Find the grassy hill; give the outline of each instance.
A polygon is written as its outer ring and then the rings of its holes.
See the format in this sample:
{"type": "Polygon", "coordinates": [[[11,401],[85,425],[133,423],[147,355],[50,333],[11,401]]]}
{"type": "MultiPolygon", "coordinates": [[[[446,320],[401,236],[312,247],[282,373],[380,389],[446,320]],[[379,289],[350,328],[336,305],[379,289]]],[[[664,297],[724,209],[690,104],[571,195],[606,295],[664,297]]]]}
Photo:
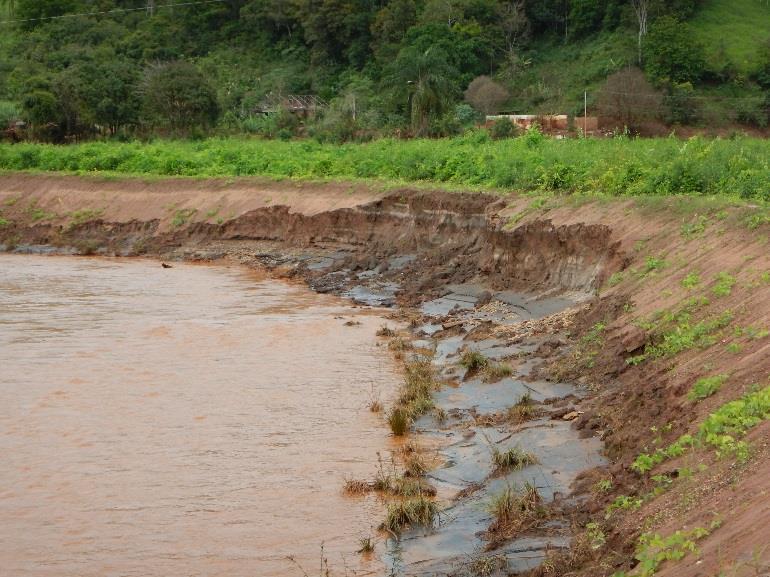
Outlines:
{"type": "Polygon", "coordinates": [[[698,38],[706,47],[710,58],[722,58],[726,55],[741,72],[749,73],[756,67],[758,51],[761,44],[770,41],[770,2],[766,0],[705,0],[704,6],[692,20],[691,24],[698,38]]]}

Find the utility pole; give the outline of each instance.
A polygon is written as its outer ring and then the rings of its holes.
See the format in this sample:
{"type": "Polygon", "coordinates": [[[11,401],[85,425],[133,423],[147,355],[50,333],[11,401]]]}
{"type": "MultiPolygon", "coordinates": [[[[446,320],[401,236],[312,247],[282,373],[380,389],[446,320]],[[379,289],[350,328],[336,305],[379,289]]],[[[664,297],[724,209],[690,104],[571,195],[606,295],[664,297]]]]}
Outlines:
{"type": "Polygon", "coordinates": [[[155,0],[147,0],[147,11],[150,16],[154,15],[155,9],[155,0]]]}

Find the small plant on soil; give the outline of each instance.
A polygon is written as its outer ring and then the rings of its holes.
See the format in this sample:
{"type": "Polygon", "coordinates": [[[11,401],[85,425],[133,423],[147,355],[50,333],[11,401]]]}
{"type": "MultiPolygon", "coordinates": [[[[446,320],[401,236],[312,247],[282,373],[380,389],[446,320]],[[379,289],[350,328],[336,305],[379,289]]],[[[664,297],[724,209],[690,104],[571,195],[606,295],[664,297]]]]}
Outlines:
{"type": "Polygon", "coordinates": [[[716,283],[712,288],[713,294],[718,297],[730,296],[733,287],[737,281],[732,275],[721,271],[716,278],[716,283]]]}
{"type": "Polygon", "coordinates": [[[606,536],[601,526],[595,522],[591,522],[586,525],[586,535],[591,548],[592,549],[597,550],[604,546],[606,542],[606,536]]]}
{"type": "Polygon", "coordinates": [[[171,221],[171,226],[174,228],[178,228],[188,223],[193,216],[197,213],[197,209],[181,209],[176,211],[171,221]]]}
{"type": "Polygon", "coordinates": [[[613,485],[612,479],[602,479],[597,482],[594,486],[594,490],[599,493],[608,493],[612,489],[613,485]]]}
{"type": "Polygon", "coordinates": [[[403,476],[401,477],[396,477],[391,488],[390,493],[394,495],[403,497],[424,496],[435,496],[437,490],[429,483],[421,478],[416,478],[403,476]]]}
{"type": "Polygon", "coordinates": [[[645,533],[640,536],[635,555],[639,564],[634,572],[639,577],[651,577],[655,575],[661,563],[668,560],[679,561],[690,553],[697,553],[698,549],[696,543],[707,536],[721,525],[721,521],[717,519],[707,528],[698,527],[687,531],[677,531],[673,534],[665,537],[658,534],[645,533]]]}
{"type": "Polygon", "coordinates": [[[692,401],[696,401],[704,399],[717,393],[729,376],[722,374],[713,376],[701,378],[697,380],[688,394],[688,398],[692,401]]]}
{"type": "Polygon", "coordinates": [[[514,373],[512,368],[508,363],[489,362],[484,369],[484,378],[486,382],[492,383],[497,382],[504,378],[511,376],[514,373]]]}
{"type": "Polygon", "coordinates": [[[609,519],[617,509],[625,511],[632,510],[636,510],[640,508],[643,502],[643,499],[620,494],[607,508],[605,514],[605,519],[609,519]]]}
{"type": "Polygon", "coordinates": [[[460,359],[460,364],[470,372],[475,372],[485,368],[488,365],[489,361],[480,351],[466,350],[462,355],[460,359]]]}
{"type": "Polygon", "coordinates": [[[739,343],[734,342],[727,345],[726,350],[732,354],[736,354],[740,353],[742,349],[742,345],[739,343]]]}
{"type": "Polygon", "coordinates": [[[101,217],[103,213],[103,210],[87,209],[80,209],[70,213],[69,216],[71,220],[66,229],[70,229],[90,221],[95,220],[101,217]]]}
{"type": "Polygon", "coordinates": [[[710,414],[700,426],[696,437],[686,434],[667,447],[660,448],[651,454],[643,453],[638,456],[631,467],[639,473],[644,474],[667,459],[679,457],[698,443],[704,444],[715,449],[719,457],[734,455],[740,462],[749,458],[749,447],[746,442],[738,439],[743,436],[752,428],[764,421],[770,419],[770,385],[762,389],[755,390],[736,400],[726,403],[710,414]]]}
{"type": "Polygon", "coordinates": [[[585,345],[593,345],[600,344],[603,340],[603,333],[606,328],[606,323],[599,322],[592,326],[590,330],[581,338],[581,343],[585,345]]]}
{"type": "Polygon", "coordinates": [[[707,217],[702,214],[690,222],[684,223],[681,228],[681,233],[684,238],[689,239],[702,236],[704,234],[707,225],[709,221],[707,217]]]}
{"type": "Polygon", "coordinates": [[[419,496],[407,498],[388,504],[385,520],[382,524],[381,528],[395,534],[400,533],[404,528],[420,526],[430,528],[434,526],[436,518],[438,515],[438,507],[435,502],[420,494],[419,496]]]}
{"type": "Polygon", "coordinates": [[[493,556],[485,556],[474,559],[466,564],[464,575],[475,577],[490,577],[501,574],[508,566],[508,561],[505,555],[495,555],[493,556]]]}
{"type": "Polygon", "coordinates": [[[681,282],[681,286],[686,289],[690,290],[695,288],[701,283],[700,276],[696,273],[689,273],[681,282]]]}
{"type": "Polygon", "coordinates": [[[526,452],[518,447],[514,447],[504,451],[500,451],[497,447],[493,447],[492,452],[493,462],[497,471],[519,470],[538,462],[536,456],[531,453],[526,452]]]}
{"type": "Polygon", "coordinates": [[[736,327],[734,331],[734,336],[739,338],[742,337],[746,337],[755,340],[762,339],[770,335],[770,330],[766,329],[749,326],[744,328],[740,327],[736,327]]]}
{"type": "Polygon", "coordinates": [[[442,424],[446,421],[447,417],[447,412],[443,408],[439,407],[434,407],[433,414],[438,423],[442,424]]]}
{"type": "Polygon", "coordinates": [[[657,256],[649,256],[645,259],[645,263],[642,272],[643,277],[646,277],[650,275],[658,272],[662,270],[668,266],[668,262],[661,257],[657,256]]]}
{"type": "Polygon", "coordinates": [[[623,272],[614,272],[609,278],[607,282],[607,286],[611,288],[619,284],[623,281],[625,276],[623,272]]]}
{"type": "Polygon", "coordinates": [[[10,223],[10,221],[2,217],[0,217],[0,227],[4,227],[9,225],[10,223]]]}

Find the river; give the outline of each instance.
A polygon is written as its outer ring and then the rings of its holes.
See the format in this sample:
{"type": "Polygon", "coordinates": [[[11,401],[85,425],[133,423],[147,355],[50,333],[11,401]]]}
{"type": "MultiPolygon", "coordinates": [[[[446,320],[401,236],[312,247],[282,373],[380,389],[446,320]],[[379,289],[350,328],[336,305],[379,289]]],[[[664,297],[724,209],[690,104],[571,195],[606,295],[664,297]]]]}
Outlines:
{"type": "Polygon", "coordinates": [[[177,264],[166,270],[153,260],[0,255],[0,574],[12,576],[289,576],[319,573],[322,542],[330,565],[357,575],[382,572],[375,555],[370,561],[355,553],[359,538],[369,534],[382,516],[382,505],[375,496],[353,499],[342,494],[343,479],[370,477],[376,468],[377,453],[391,449],[383,417],[367,410],[372,393],[387,400],[399,381],[394,365],[374,334],[383,319],[337,298],[315,294],[303,286],[275,280],[238,266],[177,264]]]}

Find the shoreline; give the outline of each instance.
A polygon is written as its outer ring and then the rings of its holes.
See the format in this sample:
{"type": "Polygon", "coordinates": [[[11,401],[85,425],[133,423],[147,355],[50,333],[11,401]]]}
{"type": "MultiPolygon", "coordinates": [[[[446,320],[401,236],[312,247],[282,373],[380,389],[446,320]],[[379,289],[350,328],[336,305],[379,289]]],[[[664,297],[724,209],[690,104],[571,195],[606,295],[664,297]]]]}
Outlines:
{"type": "MultiPolygon", "coordinates": [[[[603,440],[608,462],[574,480],[569,489],[582,502],[563,510],[572,549],[543,552],[555,564],[567,556],[574,568],[588,570],[613,550],[628,564],[637,547],[638,527],[649,511],[688,491],[690,481],[673,479],[664,490],[645,499],[651,480],[630,467],[637,455],[649,446],[650,428],[662,430],[660,444],[691,430],[709,413],[770,373],[767,337],[732,337],[738,328],[767,326],[770,318],[764,272],[770,270],[766,248],[768,224],[747,225],[741,208],[705,204],[686,206],[673,200],[640,207],[632,200],[575,204],[556,199],[534,207],[529,198],[408,190],[378,192],[351,190],[347,184],[279,185],[236,190],[241,183],[213,191],[202,185],[196,190],[136,190],[136,184],[115,181],[108,194],[92,181],[82,186],[47,176],[0,188],[0,204],[13,225],[0,236],[6,249],[9,234],[18,236],[16,245],[73,246],[79,253],[145,254],[167,259],[208,260],[225,256],[247,265],[263,267],[280,276],[302,280],[317,292],[332,292],[365,304],[397,306],[407,317],[419,310],[415,331],[404,339],[431,342],[423,326],[439,324],[440,378],[473,392],[469,406],[454,414],[459,428],[473,426],[496,411],[473,414],[469,410],[494,388],[494,383],[470,382],[458,368],[458,358],[496,330],[510,353],[492,362],[519,362],[541,348],[539,360],[525,367],[544,383],[575,382],[586,396],[567,402],[569,410],[555,419],[549,404],[549,423],[573,412],[568,432],[578,438],[603,440]],[[665,327],[639,328],[640,322],[659,310],[678,310],[700,293],[711,298],[690,313],[697,321],[731,310],[729,326],[716,328],[714,343],[631,364],[625,361],[639,356],[665,327]],[[533,333],[517,342],[516,327],[536,330],[537,319],[521,318],[522,292],[541,300],[583,295],[583,306],[565,323],[545,327],[548,338],[528,353],[519,348],[533,333]],[[686,393],[708,363],[708,373],[729,372],[730,380],[722,391],[702,403],[687,402],[686,393]],[[492,303],[501,303],[495,314],[519,314],[508,335],[503,324],[485,318],[492,303]],[[606,516],[603,511],[627,495],[641,495],[640,504],[606,516]],[[584,548],[595,522],[607,546],[584,548]],[[716,284],[725,274],[735,279],[726,295],[714,296],[716,284]],[[709,351],[721,341],[740,344],[740,354],[709,351]],[[211,207],[222,206],[223,221],[205,217],[211,207]],[[461,310],[434,309],[436,302],[454,301],[461,310]],[[181,210],[193,211],[184,222],[175,221],[181,210]],[[699,280],[691,289],[682,284],[694,274],[699,280]]],[[[704,448],[698,450],[708,469],[693,476],[719,496],[730,490],[722,481],[731,468],[704,448]]],[[[704,539],[714,552],[731,540],[729,526],[738,527],[752,510],[723,512],[734,519],[704,539]]],[[[764,472],[758,460],[768,446],[760,442],[747,468],[741,469],[741,482],[754,483],[764,472]]],[[[697,524],[711,505],[686,508],[679,513],[697,524]]],[[[432,400],[447,414],[454,408],[437,390],[432,400]]],[[[762,440],[768,425],[761,421],[747,438],[762,440]]],[[[659,518],[659,531],[674,531],[676,519],[659,518]]],[[[748,537],[729,547],[735,554],[752,546],[748,537]]],[[[514,392],[499,394],[510,407],[517,405],[514,392]]],[[[560,318],[555,312],[539,318],[546,325],[560,318]]],[[[492,452],[478,469],[489,473],[492,452]]],[[[527,533],[504,540],[510,545],[527,533]]]]}

